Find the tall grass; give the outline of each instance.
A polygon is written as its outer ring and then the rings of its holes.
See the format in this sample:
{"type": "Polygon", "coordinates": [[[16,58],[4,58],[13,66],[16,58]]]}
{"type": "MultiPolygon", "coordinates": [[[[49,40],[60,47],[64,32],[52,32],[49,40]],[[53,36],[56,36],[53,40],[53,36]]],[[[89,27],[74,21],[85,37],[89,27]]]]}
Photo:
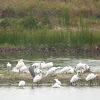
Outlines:
{"type": "Polygon", "coordinates": [[[91,1],[85,0],[36,0],[20,0],[19,2],[16,0],[1,0],[0,3],[0,45],[9,44],[9,45],[30,47],[28,46],[40,48],[45,47],[52,48],[50,47],[63,48],[72,48],[79,47],[94,46],[98,46],[100,43],[100,38],[99,31],[94,30],[94,27],[99,29],[100,20],[99,19],[100,14],[99,13],[100,1],[98,0],[89,0],[91,1]],[[63,29],[63,27],[67,30],[54,30],[54,28],[58,26],[63,29]],[[95,16],[95,20],[91,17],[91,16],[95,16]],[[76,28],[73,31],[72,28],[76,28]]]}
{"type": "Polygon", "coordinates": [[[94,46],[94,47],[99,45],[100,43],[100,35],[98,30],[97,32],[95,31],[84,30],[80,31],[75,31],[69,30],[65,31],[51,30],[48,29],[40,30],[41,29],[37,30],[36,29],[30,30],[26,30],[22,28],[22,29],[19,27],[11,29],[8,28],[6,31],[3,27],[1,31],[0,29],[0,45],[3,45],[7,43],[8,44],[16,46],[20,46],[31,47],[29,46],[36,48],[48,47],[49,48],[53,47],[60,48],[70,48],[83,47],[94,46]]]}

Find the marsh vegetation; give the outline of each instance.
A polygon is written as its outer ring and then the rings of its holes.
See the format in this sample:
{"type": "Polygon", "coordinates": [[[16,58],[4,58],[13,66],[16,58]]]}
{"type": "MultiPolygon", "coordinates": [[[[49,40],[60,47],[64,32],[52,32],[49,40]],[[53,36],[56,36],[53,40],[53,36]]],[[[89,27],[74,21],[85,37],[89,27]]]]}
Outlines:
{"type": "Polygon", "coordinates": [[[41,0],[43,1],[37,0],[27,0],[29,1],[24,0],[20,0],[20,2],[17,2],[17,0],[9,0],[5,1],[1,0],[0,3],[0,46],[7,47],[20,47],[25,46],[23,47],[40,48],[47,48],[49,49],[53,47],[59,49],[63,49],[82,48],[80,49],[88,48],[92,48],[99,49],[100,47],[100,30],[99,32],[100,24],[100,11],[99,13],[100,1],[98,0],[93,0],[89,1],[83,0],[84,1],[76,0],[75,1],[69,0],[49,0],[41,0]]]}

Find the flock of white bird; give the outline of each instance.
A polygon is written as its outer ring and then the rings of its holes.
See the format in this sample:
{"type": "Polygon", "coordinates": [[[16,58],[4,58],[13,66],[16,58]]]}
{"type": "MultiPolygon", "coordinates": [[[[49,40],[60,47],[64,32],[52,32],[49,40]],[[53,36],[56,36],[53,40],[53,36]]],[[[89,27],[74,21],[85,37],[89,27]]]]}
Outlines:
{"type": "MultiPolygon", "coordinates": [[[[41,81],[43,76],[42,75],[43,71],[45,73],[45,77],[52,75],[58,71],[56,70],[59,70],[58,73],[68,73],[73,74],[71,73],[77,72],[77,74],[73,76],[70,80],[71,85],[72,84],[76,82],[76,80],[77,82],[81,74],[85,72],[89,72],[90,70],[90,66],[86,65],[88,64],[81,63],[81,62],[77,64],[75,68],[72,67],[68,65],[69,66],[63,67],[55,67],[53,66],[53,62],[46,63],[44,62],[40,62],[32,64],[32,67],[34,67],[34,73],[38,73],[37,74],[33,79],[33,83],[37,83],[37,82],[41,81]]],[[[22,73],[20,72],[25,72],[29,73],[29,67],[26,66],[22,58],[21,60],[19,60],[15,67],[12,69],[13,72],[17,72],[22,73]]],[[[95,73],[91,73],[86,77],[86,81],[87,81],[91,80],[90,81],[96,78],[97,77],[99,76],[94,74],[95,73]]],[[[52,85],[53,88],[60,88],[61,86],[61,82],[57,79],[53,79],[55,80],[55,84],[52,85]]],[[[21,80],[23,81],[20,81],[18,85],[21,87],[23,87],[25,85],[25,81],[21,80]]],[[[11,70],[11,68],[12,66],[8,61],[7,65],[7,69],[10,70],[11,70]]]]}

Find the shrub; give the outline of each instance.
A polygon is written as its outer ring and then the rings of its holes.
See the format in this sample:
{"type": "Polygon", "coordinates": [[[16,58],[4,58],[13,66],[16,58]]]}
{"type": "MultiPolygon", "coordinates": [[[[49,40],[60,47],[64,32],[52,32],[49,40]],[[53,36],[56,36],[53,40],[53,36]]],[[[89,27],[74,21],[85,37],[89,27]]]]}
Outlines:
{"type": "Polygon", "coordinates": [[[5,28],[6,27],[10,26],[10,21],[7,19],[5,19],[1,21],[0,26],[5,28]]]}
{"type": "Polygon", "coordinates": [[[50,24],[50,21],[48,17],[43,17],[41,23],[42,21],[42,25],[45,25],[50,24]]]}
{"type": "Polygon", "coordinates": [[[31,16],[29,17],[30,16],[26,17],[22,20],[21,24],[26,28],[33,29],[31,28],[36,28],[37,27],[37,23],[38,23],[36,18],[35,18],[31,16]]]}

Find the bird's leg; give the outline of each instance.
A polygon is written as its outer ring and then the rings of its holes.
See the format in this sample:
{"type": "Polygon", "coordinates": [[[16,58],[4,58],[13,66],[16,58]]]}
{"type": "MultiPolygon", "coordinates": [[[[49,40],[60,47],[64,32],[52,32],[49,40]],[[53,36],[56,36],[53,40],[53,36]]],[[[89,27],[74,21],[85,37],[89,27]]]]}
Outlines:
{"type": "Polygon", "coordinates": [[[75,81],[75,85],[78,85],[76,83],[75,81]]]}
{"type": "Polygon", "coordinates": [[[19,70],[19,75],[20,73],[20,68],[19,70]]]}
{"type": "Polygon", "coordinates": [[[10,73],[9,72],[9,68],[7,74],[8,72],[8,76],[10,73]]]}
{"type": "Polygon", "coordinates": [[[37,83],[37,88],[38,86],[38,81],[37,83]]]}
{"type": "Polygon", "coordinates": [[[91,81],[90,79],[90,84],[89,84],[91,87],[91,81]]]}
{"type": "Polygon", "coordinates": [[[93,87],[93,81],[91,79],[91,83],[93,87]]]}
{"type": "Polygon", "coordinates": [[[33,88],[33,78],[32,80],[32,90],[33,88]]]}
{"type": "Polygon", "coordinates": [[[72,83],[69,84],[72,86],[72,83]]]}
{"type": "Polygon", "coordinates": [[[98,75],[97,77],[97,86],[98,84],[98,75]]]}
{"type": "Polygon", "coordinates": [[[92,84],[92,80],[90,80],[90,87],[92,84]]]}
{"type": "Polygon", "coordinates": [[[89,85],[88,80],[87,83],[86,81],[87,85],[89,85]]]}

